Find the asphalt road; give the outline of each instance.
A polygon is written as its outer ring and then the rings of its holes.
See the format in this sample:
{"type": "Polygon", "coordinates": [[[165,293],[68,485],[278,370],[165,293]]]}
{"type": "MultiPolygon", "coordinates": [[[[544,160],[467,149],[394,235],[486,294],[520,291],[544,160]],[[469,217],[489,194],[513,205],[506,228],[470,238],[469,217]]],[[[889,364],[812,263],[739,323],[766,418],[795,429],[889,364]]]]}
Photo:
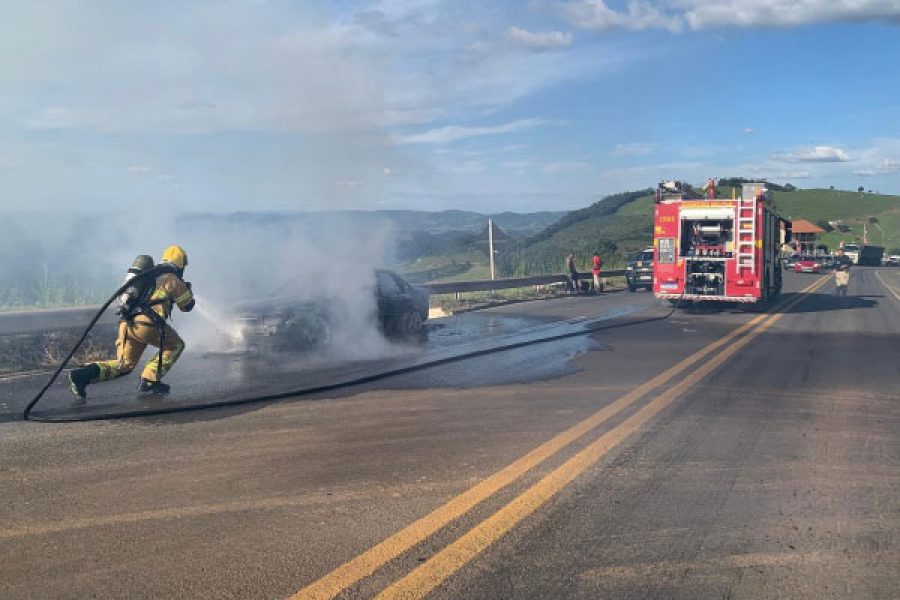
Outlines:
{"type": "MultiPolygon", "coordinates": [[[[900,587],[900,344],[900,270],[854,269],[848,298],[835,297],[829,277],[788,275],[784,311],[761,315],[701,308],[660,319],[438,366],[368,384],[276,402],[128,420],[54,425],[22,422],[13,416],[36,381],[20,378],[0,382],[6,420],[0,424],[0,598],[193,598],[380,597],[389,598],[895,598],[900,587]]],[[[185,393],[171,402],[196,403],[217,395],[204,381],[230,364],[237,384],[252,386],[251,373],[266,375],[265,386],[282,386],[402,364],[537,332],[573,331],[584,323],[638,321],[667,312],[647,293],[517,304],[449,321],[425,344],[381,359],[329,365],[247,365],[246,358],[199,358],[184,364],[185,393]]],[[[105,409],[139,401],[112,388],[94,402],[105,409]]],[[[69,411],[59,396],[46,410],[69,411]]]]}

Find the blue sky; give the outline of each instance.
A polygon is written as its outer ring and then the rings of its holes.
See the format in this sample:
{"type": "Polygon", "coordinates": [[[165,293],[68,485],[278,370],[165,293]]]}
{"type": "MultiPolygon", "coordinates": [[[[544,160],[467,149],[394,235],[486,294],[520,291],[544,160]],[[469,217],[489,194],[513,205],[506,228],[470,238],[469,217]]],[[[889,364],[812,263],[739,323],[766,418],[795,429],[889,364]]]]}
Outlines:
{"type": "Polygon", "coordinates": [[[0,22],[0,210],[42,209],[99,210],[149,206],[179,211],[370,209],[564,210],[584,206],[609,193],[652,186],[667,177],[699,182],[709,177],[738,176],[766,178],[803,187],[836,187],[900,193],[900,0],[632,0],[541,0],[487,3],[462,0],[385,0],[369,2],[222,1],[133,3],[52,1],[6,4],[0,22]]]}

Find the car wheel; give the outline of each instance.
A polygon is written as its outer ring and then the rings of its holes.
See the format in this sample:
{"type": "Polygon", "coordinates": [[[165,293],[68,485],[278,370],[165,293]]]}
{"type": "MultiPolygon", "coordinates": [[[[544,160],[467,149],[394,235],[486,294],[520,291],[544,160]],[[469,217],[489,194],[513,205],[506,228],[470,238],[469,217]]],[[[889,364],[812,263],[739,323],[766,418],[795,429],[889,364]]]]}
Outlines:
{"type": "Polygon", "coordinates": [[[406,336],[413,336],[418,334],[422,331],[423,321],[421,314],[415,310],[408,310],[403,316],[400,325],[401,325],[399,333],[406,336]]]}

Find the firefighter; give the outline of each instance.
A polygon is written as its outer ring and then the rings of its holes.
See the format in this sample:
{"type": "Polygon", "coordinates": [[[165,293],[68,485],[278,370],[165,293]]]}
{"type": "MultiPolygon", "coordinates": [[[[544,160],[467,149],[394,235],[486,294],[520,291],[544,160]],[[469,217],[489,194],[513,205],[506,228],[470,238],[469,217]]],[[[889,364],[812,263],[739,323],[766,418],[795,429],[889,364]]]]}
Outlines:
{"type": "Polygon", "coordinates": [[[166,323],[175,304],[183,312],[191,312],[195,303],[190,283],[183,280],[183,272],[189,261],[185,252],[180,246],[175,245],[167,247],[162,255],[162,261],[173,268],[156,278],[154,290],[147,301],[138,307],[130,314],[125,314],[120,322],[116,344],[116,359],[91,363],[73,370],[69,376],[72,392],[81,403],[86,399],[86,388],[87,384],[113,380],[127,375],[134,369],[148,345],[159,348],[158,352],[144,367],[138,386],[140,392],[155,394],[166,394],[171,387],[161,381],[183,352],[185,344],[175,330],[166,323]]]}

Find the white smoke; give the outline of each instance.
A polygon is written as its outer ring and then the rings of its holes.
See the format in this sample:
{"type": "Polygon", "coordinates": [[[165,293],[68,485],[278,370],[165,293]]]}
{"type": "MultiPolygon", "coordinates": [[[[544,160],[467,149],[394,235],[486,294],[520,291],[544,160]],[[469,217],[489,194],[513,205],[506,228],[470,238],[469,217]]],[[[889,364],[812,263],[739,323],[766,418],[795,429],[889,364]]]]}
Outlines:
{"type": "Polygon", "coordinates": [[[375,270],[392,262],[394,225],[377,217],[355,218],[337,213],[242,213],[230,215],[173,216],[168,211],[151,209],[130,214],[78,214],[50,213],[6,215],[7,231],[0,243],[0,289],[17,289],[33,300],[33,291],[45,275],[51,286],[85,288],[89,301],[80,303],[77,296],[58,297],[58,304],[98,304],[116,290],[137,254],[150,254],[158,263],[163,250],[172,243],[183,246],[190,260],[183,277],[191,282],[197,299],[196,312],[187,314],[174,310],[172,324],[185,340],[189,352],[222,352],[238,350],[241,339],[239,325],[232,318],[236,307],[249,302],[263,302],[276,296],[325,306],[333,317],[331,341],[322,351],[339,358],[370,358],[385,355],[391,347],[380,332],[375,294],[375,270]]]}
{"type": "Polygon", "coordinates": [[[276,298],[315,303],[329,312],[332,335],[325,352],[342,357],[365,358],[384,354],[389,346],[380,333],[375,292],[375,269],[386,265],[391,247],[392,228],[386,221],[373,228],[336,216],[315,215],[307,219],[281,218],[274,215],[236,216],[230,218],[191,219],[180,225],[185,231],[182,243],[190,258],[185,278],[191,282],[196,295],[200,318],[176,317],[186,342],[201,350],[226,351],[240,340],[240,327],[231,317],[236,307],[249,306],[276,298]]]}

